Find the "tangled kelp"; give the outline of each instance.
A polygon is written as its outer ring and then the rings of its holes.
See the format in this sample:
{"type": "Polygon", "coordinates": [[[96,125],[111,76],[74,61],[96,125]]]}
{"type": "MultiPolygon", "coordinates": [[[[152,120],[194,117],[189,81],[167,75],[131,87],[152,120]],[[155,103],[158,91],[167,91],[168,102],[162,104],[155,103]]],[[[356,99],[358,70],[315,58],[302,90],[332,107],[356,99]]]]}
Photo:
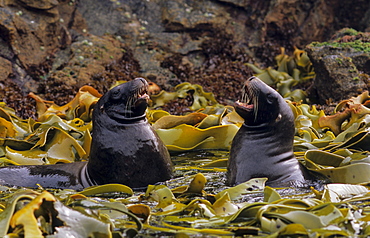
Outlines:
{"type": "MultiPolygon", "coordinates": [[[[185,151],[197,149],[230,149],[231,143],[234,136],[238,130],[243,120],[238,116],[233,108],[229,106],[216,108],[207,107],[198,111],[199,119],[196,123],[192,120],[192,117],[174,116],[167,115],[159,118],[159,119],[153,123],[157,133],[170,151],[185,151]],[[158,124],[161,124],[160,128],[158,124]]],[[[160,113],[160,111],[156,111],[155,113],[160,113]]]]}
{"type": "Polygon", "coordinates": [[[138,234],[165,235],[185,234],[190,235],[201,234],[219,236],[225,235],[232,236],[252,235],[263,236],[271,235],[275,237],[285,235],[289,236],[296,235],[307,236],[319,233],[321,237],[365,235],[369,234],[368,212],[362,210],[366,203],[362,204],[358,201],[369,199],[369,191],[367,187],[359,185],[337,184],[328,184],[322,192],[314,191],[300,196],[296,195],[290,198],[282,198],[276,190],[265,186],[266,178],[253,179],[234,187],[225,189],[215,194],[210,194],[204,191],[207,185],[206,181],[210,176],[197,173],[191,177],[189,185],[171,188],[164,185],[150,185],[145,193],[138,193],[134,195],[128,190],[115,189],[119,185],[109,185],[101,189],[96,186],[96,192],[88,192],[89,196],[71,190],[53,191],[14,190],[1,187],[3,196],[10,193],[10,197],[2,197],[4,210],[0,214],[0,235],[8,235],[14,237],[58,237],[73,236],[78,237],[97,236],[102,237],[123,236],[132,237],[138,234]],[[257,194],[261,197],[258,202],[248,201],[242,201],[242,197],[250,197],[257,194]],[[106,193],[112,191],[124,191],[121,193],[106,193]]]}
{"type": "Polygon", "coordinates": [[[35,121],[31,119],[23,120],[16,116],[13,109],[9,108],[2,104],[0,108],[0,123],[1,131],[0,160],[2,165],[12,164],[16,165],[39,164],[53,164],[61,162],[72,162],[86,159],[90,151],[91,135],[91,114],[93,106],[101,95],[94,89],[88,86],[84,86],[79,91],[75,98],[69,103],[63,106],[58,106],[47,101],[43,100],[35,95],[30,94],[36,100],[39,119],[35,121]]]}
{"type": "Polygon", "coordinates": [[[242,119],[238,116],[233,107],[220,105],[214,98],[213,93],[205,92],[200,85],[185,83],[175,86],[175,92],[171,92],[161,91],[159,94],[150,96],[153,103],[152,108],[157,108],[172,100],[179,98],[184,98],[191,93],[193,103],[190,107],[191,111],[197,111],[183,116],[178,116],[170,115],[166,112],[162,110],[148,110],[148,116],[149,122],[152,123],[158,134],[170,151],[185,151],[197,149],[230,149],[231,143],[234,136],[242,123],[242,119]]]}
{"type": "Polygon", "coordinates": [[[178,98],[186,98],[190,93],[192,97],[192,104],[189,108],[192,110],[196,110],[201,109],[209,105],[219,105],[215,98],[213,94],[209,92],[205,92],[201,86],[197,84],[191,84],[186,82],[175,86],[175,92],[167,92],[163,90],[159,93],[154,95],[151,95],[151,99],[153,103],[151,106],[153,108],[158,108],[171,101],[178,98]]]}
{"type": "Polygon", "coordinates": [[[306,93],[300,89],[291,90],[295,86],[304,83],[314,78],[315,74],[312,64],[305,51],[295,48],[293,56],[289,56],[285,53],[285,49],[281,47],[281,54],[277,55],[275,58],[277,65],[277,69],[275,69],[271,66],[265,69],[261,69],[256,66],[252,64],[246,64],[256,73],[255,75],[267,84],[271,86],[275,86],[277,90],[283,97],[292,101],[298,102],[302,100],[305,101],[306,97],[306,93]]]}
{"type": "MultiPolygon", "coordinates": [[[[88,188],[80,192],[69,190],[50,190],[46,193],[42,187],[36,190],[17,189],[0,186],[0,235],[16,237],[64,237],[68,235],[81,236],[98,235],[102,237],[125,236],[131,237],[137,234],[165,235],[186,234],[226,235],[291,236],[308,236],[319,233],[321,237],[369,235],[370,227],[367,205],[369,176],[369,114],[368,109],[370,97],[367,91],[357,97],[339,103],[334,115],[326,116],[324,112],[306,104],[289,102],[296,119],[296,131],[294,150],[297,157],[307,168],[328,176],[335,184],[327,184],[322,191],[310,190],[274,189],[264,186],[266,179],[257,178],[231,188],[225,187],[224,183],[228,151],[193,152],[195,157],[187,157],[187,153],[179,154],[172,157],[176,165],[176,177],[161,185],[149,186],[146,192],[135,192],[123,185],[112,184],[88,188]]],[[[39,120],[22,120],[14,115],[14,111],[2,103],[0,108],[1,144],[1,161],[3,165],[14,164],[70,162],[87,159],[91,137],[91,109],[100,96],[90,88],[83,88],[72,102],[62,107],[53,106],[48,102],[38,98],[39,120]]],[[[196,149],[227,149],[233,137],[242,122],[231,106],[213,105],[208,104],[191,115],[174,116],[160,110],[148,110],[148,120],[156,126],[158,133],[171,151],[184,151],[196,149]]]]}
{"type": "Polygon", "coordinates": [[[347,183],[366,183],[370,181],[369,173],[370,165],[368,162],[370,147],[369,145],[370,139],[369,127],[370,123],[370,116],[368,106],[370,97],[368,92],[366,91],[360,95],[339,103],[336,109],[336,114],[329,116],[325,116],[322,111],[317,111],[315,107],[310,108],[304,104],[293,107],[294,111],[296,115],[298,135],[296,136],[294,145],[297,157],[303,161],[307,168],[320,172],[330,178],[332,182],[347,183]]]}

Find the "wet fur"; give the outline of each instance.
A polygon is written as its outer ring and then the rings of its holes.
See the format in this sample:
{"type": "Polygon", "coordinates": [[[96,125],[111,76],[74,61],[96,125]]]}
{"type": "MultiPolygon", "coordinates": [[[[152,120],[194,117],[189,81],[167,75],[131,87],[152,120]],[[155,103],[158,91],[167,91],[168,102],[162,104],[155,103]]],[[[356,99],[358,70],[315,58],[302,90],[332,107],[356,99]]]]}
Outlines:
{"type": "Polygon", "coordinates": [[[242,96],[241,102],[235,105],[236,110],[245,121],[235,136],[232,143],[228,165],[227,177],[229,185],[235,185],[256,177],[268,177],[267,185],[272,186],[280,186],[305,183],[305,179],[299,163],[293,153],[293,139],[295,131],[293,114],[289,106],[281,96],[273,89],[257,78],[252,76],[245,84],[245,92],[242,96]]]}
{"type": "Polygon", "coordinates": [[[162,181],[169,180],[172,176],[172,163],[168,152],[165,146],[156,133],[147,121],[145,111],[147,107],[147,102],[145,98],[139,98],[143,91],[143,87],[147,87],[146,80],[140,79],[126,83],[111,90],[99,100],[93,113],[93,136],[89,161],[87,168],[87,172],[94,184],[119,183],[127,185],[135,188],[142,187],[162,181]],[[126,101],[125,105],[121,104],[126,101]]]}
{"type": "Polygon", "coordinates": [[[11,166],[0,168],[0,184],[5,185],[28,187],[37,187],[39,183],[42,187],[55,188],[68,188],[78,190],[94,185],[113,183],[120,183],[135,188],[142,187],[172,178],[172,164],[166,147],[146,120],[145,113],[147,106],[147,96],[145,92],[148,85],[144,79],[139,78],[117,86],[106,93],[95,106],[93,113],[93,126],[91,152],[89,162],[77,162],[68,164],[11,166]]]}

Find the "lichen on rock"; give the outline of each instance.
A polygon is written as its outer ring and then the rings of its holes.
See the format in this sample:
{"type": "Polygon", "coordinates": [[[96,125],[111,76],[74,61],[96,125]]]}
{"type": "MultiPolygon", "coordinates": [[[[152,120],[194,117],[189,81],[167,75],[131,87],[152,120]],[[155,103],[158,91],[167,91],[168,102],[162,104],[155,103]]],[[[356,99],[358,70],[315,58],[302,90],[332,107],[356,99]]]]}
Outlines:
{"type": "Polygon", "coordinates": [[[332,41],[319,43],[315,42],[308,45],[306,49],[315,69],[316,75],[309,93],[310,99],[314,102],[323,104],[328,100],[339,101],[358,94],[367,89],[369,84],[370,64],[370,33],[365,33],[357,32],[353,30],[343,29],[337,33],[332,41]]]}

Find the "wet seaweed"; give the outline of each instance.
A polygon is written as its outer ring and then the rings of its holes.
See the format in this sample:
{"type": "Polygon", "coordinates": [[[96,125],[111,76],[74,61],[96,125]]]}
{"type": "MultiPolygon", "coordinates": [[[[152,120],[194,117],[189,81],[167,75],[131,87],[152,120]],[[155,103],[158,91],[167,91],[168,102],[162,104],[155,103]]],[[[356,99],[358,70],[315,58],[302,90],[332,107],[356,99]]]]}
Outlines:
{"type": "MultiPolygon", "coordinates": [[[[202,98],[203,104],[191,115],[176,116],[164,111],[151,109],[147,111],[148,122],[158,126],[156,130],[172,154],[172,159],[176,166],[174,178],[161,185],[150,185],[145,192],[135,191],[124,185],[112,184],[88,188],[82,191],[45,189],[41,187],[32,190],[0,186],[0,229],[2,236],[27,237],[61,236],[66,234],[84,236],[98,234],[104,238],[116,235],[133,237],[138,234],[147,235],[169,235],[186,234],[190,236],[197,234],[219,236],[223,235],[276,236],[307,236],[318,234],[323,237],[342,236],[365,236],[369,234],[369,229],[367,206],[370,163],[369,130],[370,123],[369,106],[370,96],[367,92],[339,103],[333,115],[327,115],[321,110],[301,102],[288,102],[295,115],[296,134],[294,140],[294,151],[298,160],[307,168],[328,177],[332,181],[320,190],[304,188],[272,188],[264,186],[265,178],[256,178],[234,187],[225,187],[225,175],[230,142],[242,122],[231,106],[220,105],[209,93],[199,90],[198,98],[202,98]],[[82,227],[73,225],[71,220],[78,220],[82,227]],[[179,137],[178,131],[185,134],[179,137]]],[[[91,110],[100,96],[91,86],[80,89],[72,101],[61,107],[33,95],[37,102],[38,120],[18,118],[13,109],[2,103],[0,109],[0,124],[1,130],[0,161],[3,166],[34,163],[41,164],[65,163],[87,159],[91,137],[91,110]],[[63,141],[61,149],[55,149],[54,141],[63,141]]],[[[190,84],[185,84],[185,90],[179,86],[176,95],[189,93],[190,84]]]]}

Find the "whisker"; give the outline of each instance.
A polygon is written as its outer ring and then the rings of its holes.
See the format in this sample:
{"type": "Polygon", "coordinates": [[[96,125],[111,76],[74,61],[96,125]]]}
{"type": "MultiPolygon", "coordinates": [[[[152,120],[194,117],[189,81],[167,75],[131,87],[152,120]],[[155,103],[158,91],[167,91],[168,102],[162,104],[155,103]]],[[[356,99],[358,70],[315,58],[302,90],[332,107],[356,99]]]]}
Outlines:
{"type": "Polygon", "coordinates": [[[258,114],[257,116],[258,108],[258,100],[256,97],[254,100],[254,112],[253,110],[254,116],[254,120],[256,123],[257,119],[258,114]]]}
{"type": "Polygon", "coordinates": [[[258,111],[259,106],[258,101],[259,93],[261,92],[256,88],[255,87],[251,88],[251,89],[253,96],[252,95],[253,100],[254,108],[253,114],[254,112],[254,121],[257,121],[258,111]]]}
{"type": "Polygon", "coordinates": [[[138,87],[133,89],[128,97],[126,105],[124,107],[124,115],[125,117],[129,117],[130,115],[130,113],[136,101],[140,96],[146,92],[147,88],[148,87],[143,86],[142,87],[138,87]]]}
{"type": "Polygon", "coordinates": [[[252,99],[253,99],[253,90],[250,89],[252,88],[247,88],[248,91],[247,96],[246,102],[247,100],[247,102],[245,103],[250,104],[252,99]]]}
{"type": "Polygon", "coordinates": [[[242,92],[241,100],[240,98],[240,102],[244,103],[245,101],[246,94],[245,96],[246,92],[245,91],[245,86],[244,84],[241,90],[242,92]]]}
{"type": "Polygon", "coordinates": [[[132,107],[133,101],[133,97],[130,97],[128,100],[127,104],[126,102],[125,111],[125,116],[129,116],[128,113],[129,112],[131,107],[132,107]]]}

